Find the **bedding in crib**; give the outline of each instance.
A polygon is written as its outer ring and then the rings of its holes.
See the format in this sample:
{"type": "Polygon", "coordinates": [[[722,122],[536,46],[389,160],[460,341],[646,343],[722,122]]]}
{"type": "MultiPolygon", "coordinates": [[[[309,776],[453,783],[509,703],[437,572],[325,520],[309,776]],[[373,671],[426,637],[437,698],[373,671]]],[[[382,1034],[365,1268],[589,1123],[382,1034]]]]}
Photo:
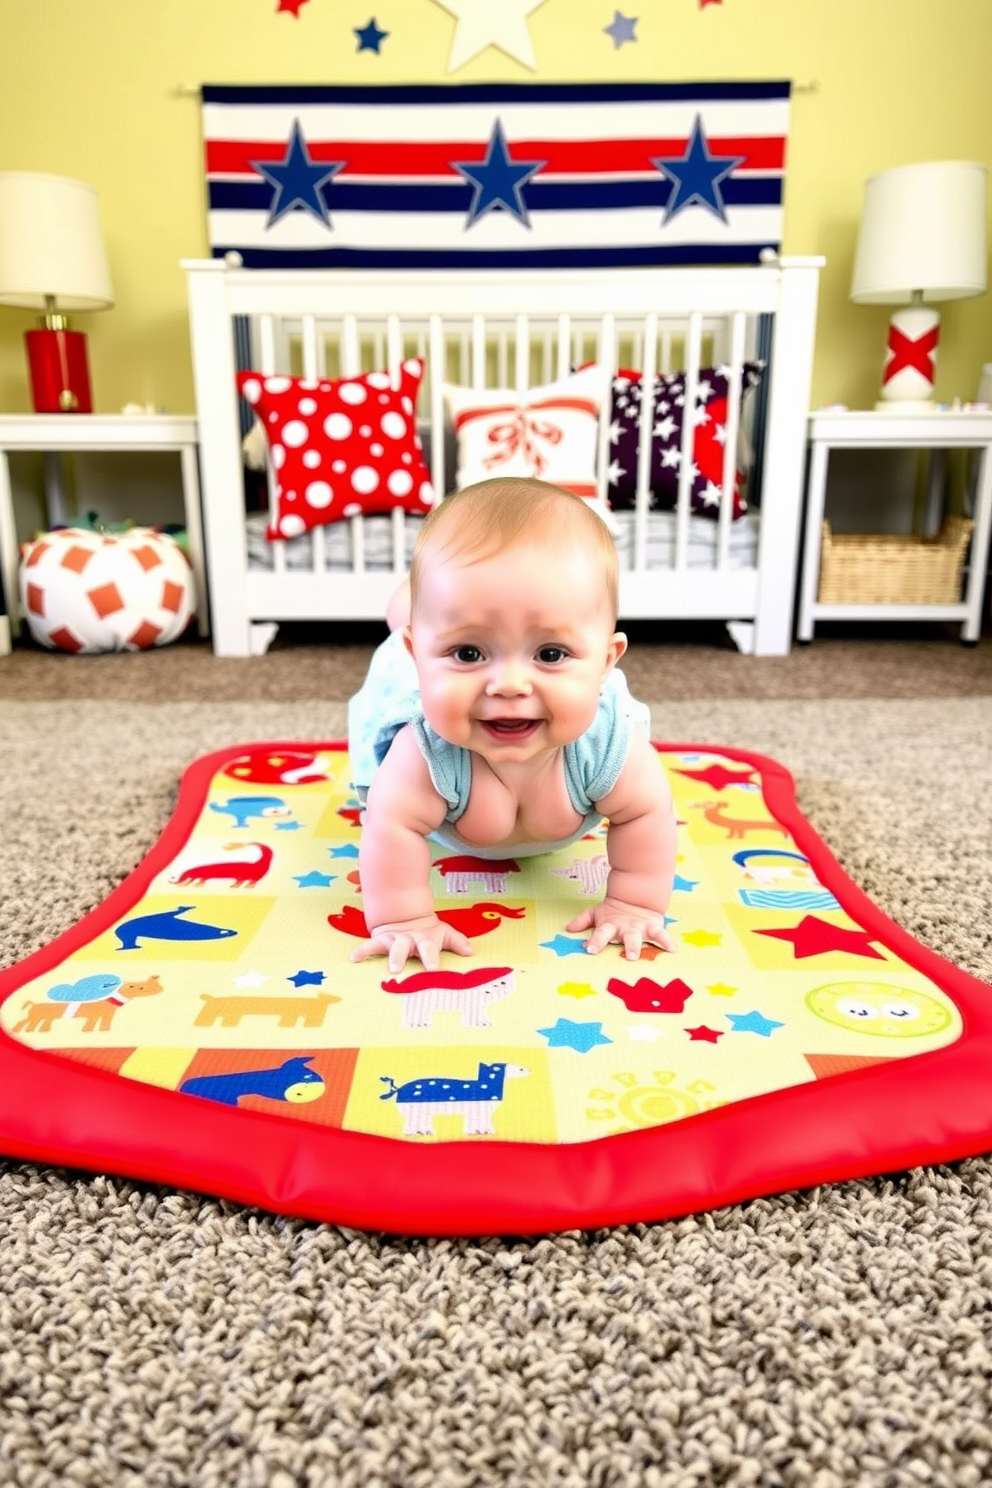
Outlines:
{"type": "MultiPolygon", "coordinates": [[[[646,514],[646,565],[648,569],[672,569],[675,559],[677,513],[651,511],[646,514]]],[[[713,570],[718,564],[719,525],[709,518],[691,515],[687,521],[686,567],[700,571],[713,570]]],[[[363,518],[365,569],[372,571],[388,571],[394,567],[393,516],[379,514],[363,518]]],[[[759,513],[753,509],[731,524],[728,534],[727,568],[744,571],[757,565],[759,513]]],[[[351,572],[353,567],[353,542],[350,522],[344,521],[325,525],[324,568],[328,571],[351,572]]],[[[272,570],[275,563],[273,544],[266,540],[267,514],[253,513],[246,518],[248,563],[250,570],[272,570]]],[[[636,512],[621,511],[611,513],[622,572],[634,569],[636,512]]],[[[310,532],[280,543],[288,571],[313,571],[313,542],[310,532]]],[[[402,519],[404,535],[404,562],[408,568],[416,536],[423,518],[406,514],[402,519]]]]}

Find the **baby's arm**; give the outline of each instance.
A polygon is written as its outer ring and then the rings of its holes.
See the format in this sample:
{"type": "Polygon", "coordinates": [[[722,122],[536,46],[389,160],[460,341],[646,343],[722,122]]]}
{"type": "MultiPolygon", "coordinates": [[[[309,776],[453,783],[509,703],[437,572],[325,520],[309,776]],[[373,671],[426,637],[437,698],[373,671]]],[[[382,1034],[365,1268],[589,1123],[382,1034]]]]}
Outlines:
{"type": "Polygon", "coordinates": [[[664,912],[670,900],[674,879],[677,831],[670,789],[656,752],[645,737],[636,733],[631,739],[627,758],[613,791],[595,805],[609,818],[606,849],[610,866],[604,902],[580,912],[566,927],[570,932],[593,928],[585,949],[595,955],[611,942],[621,942],[627,959],[637,959],[646,940],[670,951],[675,947],[665,928],[664,912]]]}
{"type": "Polygon", "coordinates": [[[473,954],[469,939],[437,919],[430,887],[431,859],[427,836],[444,818],[446,805],[433,786],[428,769],[409,727],[399,731],[372,782],[363,822],[359,858],[359,868],[365,918],[371,936],[350,955],[353,962],[378,954],[387,954],[390,972],[400,972],[410,956],[418,956],[426,970],[440,967],[440,952],[447,948],[465,956],[473,954]]]}

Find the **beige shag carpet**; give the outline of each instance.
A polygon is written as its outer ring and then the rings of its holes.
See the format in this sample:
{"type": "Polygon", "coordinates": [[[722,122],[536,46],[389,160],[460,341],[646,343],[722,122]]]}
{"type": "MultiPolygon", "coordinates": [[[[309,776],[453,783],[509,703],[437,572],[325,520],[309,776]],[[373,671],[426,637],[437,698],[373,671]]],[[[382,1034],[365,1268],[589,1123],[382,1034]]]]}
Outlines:
{"type": "MultiPolygon", "coordinates": [[[[985,1158],[774,1197],[674,1222],[535,1238],[405,1240],[273,1216],[182,1191],[0,1161],[0,1484],[28,1488],[608,1488],[847,1488],[978,1488],[992,1480],[992,1163],[985,1158]]],[[[647,636],[635,643],[626,669],[635,691],[652,703],[656,736],[739,746],[774,755],[795,774],[800,806],[855,880],[910,933],[979,977],[992,979],[992,641],[969,651],[941,635],[910,640],[828,639],[778,661],[738,657],[723,646],[647,636]]],[[[0,662],[0,965],[8,966],[66,928],[107,895],[151,846],[171,813],[181,769],[203,751],[257,738],[335,738],[372,638],[362,633],[334,645],[319,637],[288,638],[255,662],[218,662],[198,643],[137,657],[66,658],[20,648],[0,662]]]]}

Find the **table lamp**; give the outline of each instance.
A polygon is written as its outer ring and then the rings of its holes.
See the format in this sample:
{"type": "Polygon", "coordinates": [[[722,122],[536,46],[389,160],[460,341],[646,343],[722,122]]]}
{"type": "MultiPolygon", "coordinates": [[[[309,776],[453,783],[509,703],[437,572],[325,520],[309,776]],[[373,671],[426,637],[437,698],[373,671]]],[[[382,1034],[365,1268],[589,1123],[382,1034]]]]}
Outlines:
{"type": "Polygon", "coordinates": [[[986,209],[987,167],[977,162],[939,161],[899,166],[872,176],[867,180],[850,295],[855,303],[903,305],[891,318],[879,410],[914,412],[931,410],[939,330],[939,315],[932,302],[981,295],[987,288],[986,209]]]}
{"type": "Polygon", "coordinates": [[[25,338],[35,412],[92,413],[92,400],[85,335],[67,327],[67,311],[106,309],[113,305],[113,294],[100,227],[96,191],[84,183],[64,177],[30,172],[0,172],[0,303],[43,311],[42,328],[26,331],[25,338]]]}

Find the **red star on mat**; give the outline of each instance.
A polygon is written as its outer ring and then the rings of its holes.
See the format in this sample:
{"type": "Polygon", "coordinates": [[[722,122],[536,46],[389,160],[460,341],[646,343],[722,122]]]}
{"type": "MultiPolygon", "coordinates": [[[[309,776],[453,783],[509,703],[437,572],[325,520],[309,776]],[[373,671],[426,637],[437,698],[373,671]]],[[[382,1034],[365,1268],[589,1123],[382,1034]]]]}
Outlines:
{"type": "Polygon", "coordinates": [[[287,12],[292,14],[295,18],[299,18],[299,12],[303,5],[309,2],[307,0],[278,0],[277,9],[277,13],[287,12]]]}
{"type": "Polygon", "coordinates": [[[699,0],[700,8],[704,8],[710,4],[721,4],[723,0],[699,0]]]}
{"type": "Polygon", "coordinates": [[[712,1044],[716,1044],[719,1038],[723,1036],[723,1031],[714,1030],[704,1025],[693,1028],[686,1028],[685,1031],[693,1042],[700,1041],[712,1044]]]}
{"type": "Polygon", "coordinates": [[[755,930],[757,934],[793,943],[795,959],[801,959],[834,951],[838,951],[873,959],[885,959],[871,944],[873,938],[863,931],[847,929],[830,923],[814,915],[807,915],[793,928],[755,930]]]}
{"type": "Polygon", "coordinates": [[[714,764],[703,770],[677,769],[673,772],[709,785],[715,790],[719,791],[730,785],[752,783],[756,772],[752,769],[732,770],[722,765],[714,764]]]}

